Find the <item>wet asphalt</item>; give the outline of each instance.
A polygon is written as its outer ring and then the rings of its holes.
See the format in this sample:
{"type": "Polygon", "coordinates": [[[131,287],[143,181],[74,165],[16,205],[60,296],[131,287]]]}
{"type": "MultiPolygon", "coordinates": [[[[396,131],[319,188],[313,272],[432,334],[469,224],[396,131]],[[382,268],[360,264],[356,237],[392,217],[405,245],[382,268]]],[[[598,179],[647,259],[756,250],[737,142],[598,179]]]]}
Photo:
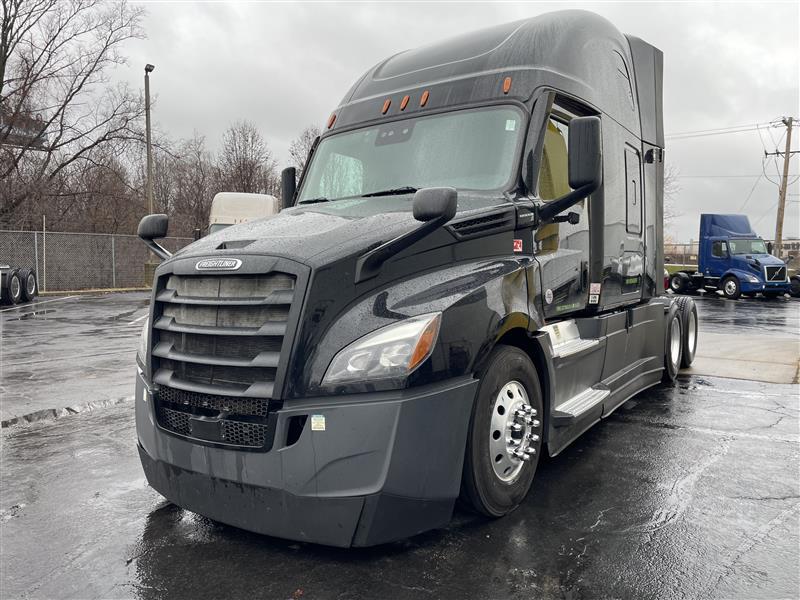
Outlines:
{"type": "MultiPolygon", "coordinates": [[[[345,550],[285,541],[245,532],[178,509],[146,486],[136,455],[132,404],[128,402],[80,414],[3,430],[0,491],[0,597],[5,598],[518,598],[800,598],[800,386],[683,375],[675,386],[653,388],[635,397],[557,457],[541,462],[531,493],[519,510],[495,522],[458,509],[449,527],[378,548],[345,550]]],[[[703,331],[738,333],[744,344],[749,333],[798,336],[800,304],[793,300],[732,302],[710,298],[698,300],[703,331]]],[[[119,296],[113,299],[80,299],[63,312],[81,310],[97,319],[110,318],[127,303],[138,307],[139,298],[119,296]]],[[[63,322],[50,324],[56,355],[70,343],[60,327],[71,327],[71,319],[62,313],[63,322]]],[[[73,352],[91,369],[90,352],[76,329],[73,352]]],[[[118,350],[136,350],[135,335],[118,339],[118,350]]],[[[5,358],[17,343],[5,341],[5,358]]],[[[53,377],[65,377],[53,360],[53,377]]],[[[4,336],[17,325],[4,321],[4,336]]]]}

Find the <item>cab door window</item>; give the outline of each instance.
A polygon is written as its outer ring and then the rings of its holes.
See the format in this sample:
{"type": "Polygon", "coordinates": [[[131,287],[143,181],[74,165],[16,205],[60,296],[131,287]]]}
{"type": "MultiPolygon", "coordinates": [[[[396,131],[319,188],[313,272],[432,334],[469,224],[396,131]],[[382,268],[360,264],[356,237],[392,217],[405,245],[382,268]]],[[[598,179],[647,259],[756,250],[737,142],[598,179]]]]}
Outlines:
{"type": "Polygon", "coordinates": [[[716,258],[727,258],[727,245],[725,241],[718,240],[712,243],[712,256],[716,258]]]}

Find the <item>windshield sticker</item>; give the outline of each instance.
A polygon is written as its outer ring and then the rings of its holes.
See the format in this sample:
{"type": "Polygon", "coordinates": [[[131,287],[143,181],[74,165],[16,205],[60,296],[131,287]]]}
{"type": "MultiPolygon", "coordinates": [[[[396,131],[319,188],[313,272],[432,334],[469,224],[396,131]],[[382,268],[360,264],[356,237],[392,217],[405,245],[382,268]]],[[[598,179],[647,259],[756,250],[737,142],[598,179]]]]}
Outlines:
{"type": "Polygon", "coordinates": [[[516,129],[516,120],[511,119],[507,119],[509,120],[506,120],[505,130],[508,131],[515,131],[516,129]]]}
{"type": "Polygon", "coordinates": [[[590,294],[600,294],[601,290],[601,283],[591,283],[590,286],[590,294]]]}

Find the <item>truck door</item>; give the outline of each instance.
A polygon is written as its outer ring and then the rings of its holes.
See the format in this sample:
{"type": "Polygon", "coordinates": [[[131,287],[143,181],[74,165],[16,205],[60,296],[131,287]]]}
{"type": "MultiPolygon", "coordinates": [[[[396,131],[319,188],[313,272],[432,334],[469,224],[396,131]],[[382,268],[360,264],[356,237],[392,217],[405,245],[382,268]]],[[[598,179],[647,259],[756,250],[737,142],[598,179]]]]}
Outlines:
{"type": "Polygon", "coordinates": [[[635,295],[641,296],[642,291],[644,266],[643,219],[643,204],[641,180],[641,161],[639,151],[626,143],[624,155],[625,159],[626,233],[620,255],[620,263],[619,273],[622,296],[635,295]]]}
{"type": "Polygon", "coordinates": [[[704,258],[703,265],[703,274],[706,278],[713,279],[719,278],[730,266],[728,242],[724,239],[715,239],[711,238],[706,244],[707,254],[704,258]]]}
{"type": "MultiPolygon", "coordinates": [[[[534,236],[536,257],[541,267],[543,313],[546,319],[585,309],[588,293],[587,283],[589,254],[589,212],[585,198],[568,210],[577,214],[579,219],[577,225],[566,222],[555,222],[539,227],[534,236]]],[[[552,108],[545,133],[538,180],[538,197],[547,202],[570,192],[568,177],[568,153],[569,121],[576,115],[555,103],[552,108]]]]}

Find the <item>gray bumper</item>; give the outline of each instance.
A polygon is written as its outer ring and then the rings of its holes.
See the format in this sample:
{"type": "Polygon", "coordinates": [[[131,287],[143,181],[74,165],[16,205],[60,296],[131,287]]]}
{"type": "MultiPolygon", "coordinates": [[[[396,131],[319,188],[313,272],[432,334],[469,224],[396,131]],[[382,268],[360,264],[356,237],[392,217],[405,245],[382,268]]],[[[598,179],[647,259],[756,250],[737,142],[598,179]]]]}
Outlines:
{"type": "Polygon", "coordinates": [[[156,425],[150,391],[140,374],[136,386],[136,417],[140,456],[149,484],[175,504],[221,522],[268,535],[337,546],[369,546],[407,537],[448,523],[459,492],[465,442],[477,381],[469,378],[412,390],[294,401],[278,412],[274,446],[270,452],[247,452],[198,444],[166,432],[156,425]],[[310,417],[295,444],[286,446],[288,419],[300,415],[320,415],[325,417],[325,430],[312,430],[310,417]]]}

